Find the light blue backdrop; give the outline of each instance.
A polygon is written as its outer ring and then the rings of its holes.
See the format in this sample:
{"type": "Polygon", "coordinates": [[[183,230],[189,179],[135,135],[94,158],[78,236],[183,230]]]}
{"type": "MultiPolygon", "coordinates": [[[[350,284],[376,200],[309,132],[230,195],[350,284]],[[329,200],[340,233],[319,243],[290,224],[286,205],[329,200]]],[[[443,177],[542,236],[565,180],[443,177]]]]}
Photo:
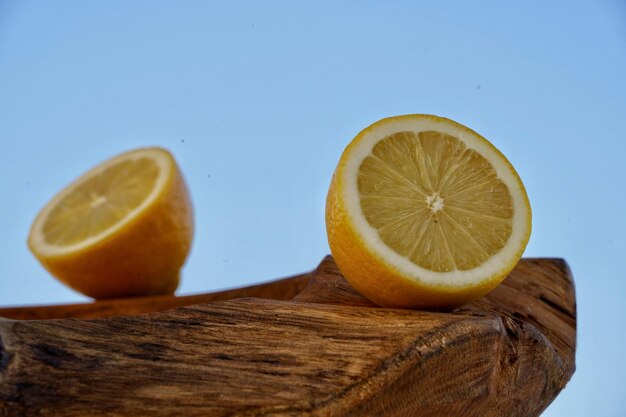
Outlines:
{"type": "Polygon", "coordinates": [[[456,119],[483,134],[507,155],[525,182],[534,211],[534,231],[525,256],[556,256],[568,259],[576,279],[579,315],[578,371],[545,416],[625,416],[626,348],[624,255],[626,154],[626,6],[623,1],[443,2],[312,2],[160,2],[0,1],[0,305],[71,302],[85,300],[49,277],[27,250],[25,242],[32,219],[51,196],[83,171],[118,152],[145,145],[165,146],[175,154],[189,182],[196,210],[197,234],[179,293],[202,292],[267,280],[312,269],[328,251],[323,220],[325,195],[333,169],[345,145],[360,129],[385,116],[417,112],[432,113],[456,119]]]}

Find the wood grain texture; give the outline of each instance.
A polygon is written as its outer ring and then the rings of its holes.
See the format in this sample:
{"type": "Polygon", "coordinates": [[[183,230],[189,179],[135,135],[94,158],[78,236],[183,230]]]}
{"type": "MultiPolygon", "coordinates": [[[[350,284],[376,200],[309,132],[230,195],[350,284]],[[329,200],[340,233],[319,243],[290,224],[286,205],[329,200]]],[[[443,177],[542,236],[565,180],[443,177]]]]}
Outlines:
{"type": "Polygon", "coordinates": [[[312,273],[281,281],[293,299],[237,298],[193,305],[157,313],[90,320],[66,319],[20,321],[0,319],[0,416],[125,416],[492,416],[537,416],[552,401],[574,373],[576,333],[576,308],[572,277],[564,261],[556,259],[525,259],[492,294],[450,313],[378,308],[355,292],[341,276],[330,256],[312,273]]]}

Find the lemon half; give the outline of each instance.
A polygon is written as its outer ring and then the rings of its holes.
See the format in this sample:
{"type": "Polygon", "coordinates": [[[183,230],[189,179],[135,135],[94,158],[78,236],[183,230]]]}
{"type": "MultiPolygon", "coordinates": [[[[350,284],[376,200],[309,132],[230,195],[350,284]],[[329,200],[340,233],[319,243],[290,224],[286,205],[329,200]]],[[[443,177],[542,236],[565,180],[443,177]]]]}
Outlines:
{"type": "Polygon", "coordinates": [[[480,297],[498,285],[516,265],[525,249],[531,233],[531,208],[523,183],[511,164],[490,142],[472,130],[450,119],[429,115],[416,114],[388,118],[378,121],[358,134],[343,152],[334,174],[327,197],[326,220],[329,245],[334,258],[343,275],[358,291],[382,307],[450,308],[480,297]]]}
{"type": "Polygon", "coordinates": [[[104,298],[173,293],[179,284],[179,272],[189,252],[193,235],[193,213],[187,185],[172,155],[162,148],[142,148],[119,155],[90,170],[55,196],[40,212],[32,225],[28,241],[30,249],[48,271],[68,286],[92,298],[104,298]]]}

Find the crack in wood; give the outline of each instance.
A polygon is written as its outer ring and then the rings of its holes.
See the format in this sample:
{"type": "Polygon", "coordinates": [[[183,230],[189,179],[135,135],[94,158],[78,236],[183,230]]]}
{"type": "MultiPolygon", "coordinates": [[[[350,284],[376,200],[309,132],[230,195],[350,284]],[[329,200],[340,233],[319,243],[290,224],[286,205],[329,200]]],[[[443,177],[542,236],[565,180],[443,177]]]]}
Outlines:
{"type": "MultiPolygon", "coordinates": [[[[0,377],[8,370],[11,359],[11,355],[9,351],[6,349],[3,340],[1,332],[0,335],[0,377]]],[[[0,382],[2,379],[4,378],[0,378],[0,382]]]]}
{"type": "Polygon", "coordinates": [[[557,302],[554,301],[543,294],[542,294],[537,298],[546,304],[550,307],[564,315],[570,318],[575,319],[575,317],[573,313],[568,309],[557,302]]]}

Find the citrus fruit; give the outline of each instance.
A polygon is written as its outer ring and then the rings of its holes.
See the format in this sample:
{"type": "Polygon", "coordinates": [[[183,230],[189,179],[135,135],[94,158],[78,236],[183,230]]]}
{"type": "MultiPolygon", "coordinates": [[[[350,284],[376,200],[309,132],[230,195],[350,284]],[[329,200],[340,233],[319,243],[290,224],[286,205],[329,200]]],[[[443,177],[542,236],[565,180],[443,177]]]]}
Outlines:
{"type": "Polygon", "coordinates": [[[507,158],[484,138],[472,130],[450,119],[429,115],[414,114],[387,118],[377,122],[360,132],[345,149],[335,170],[328,193],[326,207],[326,222],[329,245],[333,256],[341,272],[351,285],[363,295],[381,306],[419,308],[451,308],[480,297],[496,287],[517,264],[527,244],[531,230],[531,208],[525,189],[520,178],[507,158]]]}
{"type": "Polygon", "coordinates": [[[48,271],[71,288],[93,298],[105,298],[174,293],[179,283],[179,272],[189,252],[193,234],[192,208],[186,183],[173,157],[168,151],[158,148],[142,148],[119,155],[90,170],[56,195],[40,212],[32,225],[28,241],[30,249],[48,271]]]}

